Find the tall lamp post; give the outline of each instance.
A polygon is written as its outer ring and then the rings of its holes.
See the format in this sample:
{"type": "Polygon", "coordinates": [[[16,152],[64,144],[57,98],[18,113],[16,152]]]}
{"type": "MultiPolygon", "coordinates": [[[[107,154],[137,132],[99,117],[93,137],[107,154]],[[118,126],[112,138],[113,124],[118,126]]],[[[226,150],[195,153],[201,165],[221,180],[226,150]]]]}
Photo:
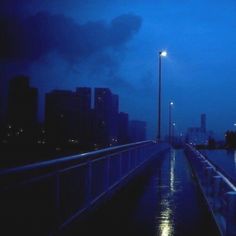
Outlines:
{"type": "Polygon", "coordinates": [[[159,55],[159,83],[158,90],[159,88],[158,95],[158,126],[157,141],[160,141],[161,139],[161,59],[162,57],[166,57],[167,56],[167,52],[165,51],[160,51],[158,57],[159,55]]]}
{"type": "Polygon", "coordinates": [[[175,143],[175,127],[176,127],[176,123],[175,122],[172,124],[172,137],[173,137],[173,140],[172,141],[173,141],[173,144],[175,143]],[[174,141],[173,140],[174,140],[174,141]]]}
{"type": "Polygon", "coordinates": [[[171,102],[169,104],[169,142],[171,145],[172,141],[172,108],[174,104],[175,103],[171,102]]]}

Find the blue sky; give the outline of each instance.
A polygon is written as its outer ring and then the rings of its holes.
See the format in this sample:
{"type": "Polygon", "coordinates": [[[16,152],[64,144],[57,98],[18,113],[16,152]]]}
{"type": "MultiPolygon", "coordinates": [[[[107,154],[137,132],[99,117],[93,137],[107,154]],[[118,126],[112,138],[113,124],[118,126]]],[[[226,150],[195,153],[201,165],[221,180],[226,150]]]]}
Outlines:
{"type": "MultiPolygon", "coordinates": [[[[55,88],[62,89],[73,89],[79,86],[97,86],[110,87],[112,91],[120,95],[120,110],[130,113],[131,119],[139,119],[148,121],[148,134],[150,138],[155,137],[157,112],[157,55],[159,50],[164,49],[168,50],[168,57],[163,60],[163,132],[167,133],[168,117],[168,101],[173,100],[175,104],[174,109],[174,118],[176,122],[176,133],[184,132],[188,126],[199,126],[201,113],[207,113],[207,128],[213,130],[219,139],[227,129],[234,129],[233,124],[236,120],[236,84],[235,80],[236,70],[235,64],[236,46],[236,3],[232,1],[195,1],[191,0],[131,1],[118,0],[114,1],[103,0],[69,1],[54,0],[50,1],[29,0],[18,3],[14,0],[2,1],[0,11],[2,18],[7,19],[20,18],[26,20],[30,17],[43,24],[39,19],[45,19],[57,21],[60,28],[56,32],[62,41],[55,40],[45,47],[45,43],[52,35],[46,31],[47,37],[39,34],[27,25],[27,33],[33,35],[39,35],[39,41],[31,37],[31,41],[36,40],[37,45],[42,45],[34,54],[21,55],[22,53],[1,56],[1,79],[2,89],[7,84],[7,80],[15,73],[24,73],[30,75],[32,79],[31,84],[40,88],[40,104],[43,104],[43,94],[55,88]],[[78,45],[78,41],[91,43],[93,50],[83,51],[78,45]],[[84,37],[73,35],[74,25],[84,33],[84,37]],[[38,17],[38,12],[44,12],[43,18],[38,17]],[[59,43],[57,46],[51,45],[55,42],[59,43]],[[111,22],[118,22],[117,27],[111,22]],[[73,47],[78,47],[77,52],[73,47]]],[[[24,47],[23,38],[13,42],[18,47],[24,47]]],[[[42,120],[43,109],[41,105],[40,116],[42,120]]]]}

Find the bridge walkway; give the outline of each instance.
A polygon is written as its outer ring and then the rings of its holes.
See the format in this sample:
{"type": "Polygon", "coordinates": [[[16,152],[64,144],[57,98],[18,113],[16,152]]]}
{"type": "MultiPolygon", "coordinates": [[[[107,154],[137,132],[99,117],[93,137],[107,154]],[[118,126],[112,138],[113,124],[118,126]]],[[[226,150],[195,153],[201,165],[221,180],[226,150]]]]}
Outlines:
{"type": "Polygon", "coordinates": [[[193,176],[183,150],[176,150],[172,149],[156,161],[149,167],[137,178],[121,190],[110,201],[106,202],[89,216],[78,222],[64,234],[69,235],[78,236],[83,235],[87,236],[94,235],[105,235],[119,236],[123,235],[148,236],[167,236],[176,235],[180,236],[207,235],[211,235],[218,236],[219,234],[215,225],[207,208],[197,185],[193,178],[193,176]]]}

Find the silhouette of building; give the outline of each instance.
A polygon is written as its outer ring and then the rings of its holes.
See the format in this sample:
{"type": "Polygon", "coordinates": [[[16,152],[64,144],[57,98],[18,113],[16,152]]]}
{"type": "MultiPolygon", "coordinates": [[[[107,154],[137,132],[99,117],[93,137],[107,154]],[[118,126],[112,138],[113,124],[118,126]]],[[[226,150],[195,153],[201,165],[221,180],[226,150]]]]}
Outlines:
{"type": "Polygon", "coordinates": [[[212,132],[208,132],[206,129],[206,114],[201,114],[200,127],[194,127],[188,128],[186,136],[186,141],[191,144],[196,145],[207,145],[208,143],[209,137],[213,136],[212,135],[212,132]]]}
{"type": "Polygon", "coordinates": [[[95,137],[95,146],[101,147],[108,146],[116,145],[118,142],[118,120],[119,104],[119,100],[118,95],[112,94],[112,92],[107,88],[95,88],[95,128],[96,132],[95,137]]]}
{"type": "Polygon", "coordinates": [[[76,92],[64,90],[55,90],[46,94],[45,117],[45,128],[48,142],[57,145],[63,145],[72,143],[77,145],[86,149],[98,149],[104,147],[128,143],[131,139],[134,143],[136,141],[145,140],[146,136],[146,123],[141,121],[132,121],[129,127],[129,121],[128,114],[123,112],[119,113],[119,99],[118,95],[112,93],[110,89],[106,88],[95,88],[94,101],[94,109],[91,108],[91,98],[92,93],[91,88],[77,88],[76,92]]]}
{"type": "Polygon", "coordinates": [[[118,143],[121,144],[125,144],[129,142],[129,132],[128,134],[129,126],[129,118],[128,113],[120,112],[118,115],[118,143]]]}
{"type": "Polygon", "coordinates": [[[91,136],[90,138],[92,128],[91,119],[91,88],[77,88],[76,92],[69,91],[63,90],[55,90],[51,92],[46,94],[45,115],[45,125],[49,143],[54,144],[65,145],[72,144],[80,146],[84,148],[91,142],[91,136]]]}
{"type": "Polygon", "coordinates": [[[7,116],[7,126],[8,130],[7,135],[10,139],[11,136],[15,141],[18,141],[30,143],[35,140],[35,131],[37,123],[38,98],[38,91],[36,88],[30,87],[29,82],[29,77],[25,76],[17,76],[10,80],[9,87],[8,99],[7,116]]]}
{"type": "Polygon", "coordinates": [[[76,95],[78,98],[78,125],[78,137],[80,145],[85,149],[90,149],[93,145],[94,133],[93,135],[94,127],[94,119],[93,121],[94,116],[94,112],[91,107],[92,92],[91,88],[85,87],[80,87],[76,89],[76,95]]]}
{"type": "Polygon", "coordinates": [[[146,140],[146,122],[142,121],[135,120],[131,120],[129,123],[129,138],[131,142],[135,142],[142,141],[146,140]]]}

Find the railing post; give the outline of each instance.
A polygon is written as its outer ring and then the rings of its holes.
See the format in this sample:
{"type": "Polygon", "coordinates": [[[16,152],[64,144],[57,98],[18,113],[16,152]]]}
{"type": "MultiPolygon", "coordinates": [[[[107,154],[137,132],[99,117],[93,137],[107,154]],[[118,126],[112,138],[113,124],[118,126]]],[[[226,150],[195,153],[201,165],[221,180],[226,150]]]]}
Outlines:
{"type": "Polygon", "coordinates": [[[201,168],[201,172],[200,172],[202,179],[203,177],[202,182],[204,182],[205,178],[205,169],[208,165],[206,160],[201,160],[200,163],[201,168]]]}
{"type": "Polygon", "coordinates": [[[220,209],[221,208],[219,198],[218,200],[221,190],[221,185],[223,180],[221,176],[217,175],[215,176],[213,176],[213,195],[212,193],[213,197],[213,207],[215,211],[219,211],[220,209]]]}
{"type": "Polygon", "coordinates": [[[207,185],[207,180],[206,175],[207,177],[207,172],[206,168],[210,167],[209,166],[206,160],[202,160],[204,161],[201,161],[201,166],[202,166],[200,175],[201,181],[203,185],[207,185]]]}
{"type": "Polygon", "coordinates": [[[60,196],[60,175],[58,169],[55,174],[55,198],[56,210],[55,223],[54,232],[52,232],[56,235],[59,231],[59,227],[61,223],[61,209],[60,205],[61,207],[60,196]]]}
{"type": "Polygon", "coordinates": [[[92,199],[92,165],[91,160],[88,160],[87,164],[88,168],[87,184],[86,188],[87,186],[87,195],[86,200],[88,207],[91,203],[92,199]]]}
{"type": "Polygon", "coordinates": [[[122,170],[122,153],[119,153],[119,179],[120,181],[123,177],[122,170]]]}
{"type": "Polygon", "coordinates": [[[211,193],[212,187],[211,182],[214,172],[214,168],[209,166],[210,167],[206,167],[206,191],[207,195],[210,195],[211,193]]]}
{"type": "Polygon", "coordinates": [[[106,163],[107,161],[105,168],[106,173],[105,174],[105,179],[106,177],[105,182],[105,191],[107,191],[109,189],[110,185],[110,161],[111,157],[109,154],[106,158],[106,163]]]}
{"type": "Polygon", "coordinates": [[[236,234],[236,192],[234,191],[230,191],[232,192],[227,192],[226,195],[227,208],[226,209],[226,236],[235,236],[236,234]]]}

